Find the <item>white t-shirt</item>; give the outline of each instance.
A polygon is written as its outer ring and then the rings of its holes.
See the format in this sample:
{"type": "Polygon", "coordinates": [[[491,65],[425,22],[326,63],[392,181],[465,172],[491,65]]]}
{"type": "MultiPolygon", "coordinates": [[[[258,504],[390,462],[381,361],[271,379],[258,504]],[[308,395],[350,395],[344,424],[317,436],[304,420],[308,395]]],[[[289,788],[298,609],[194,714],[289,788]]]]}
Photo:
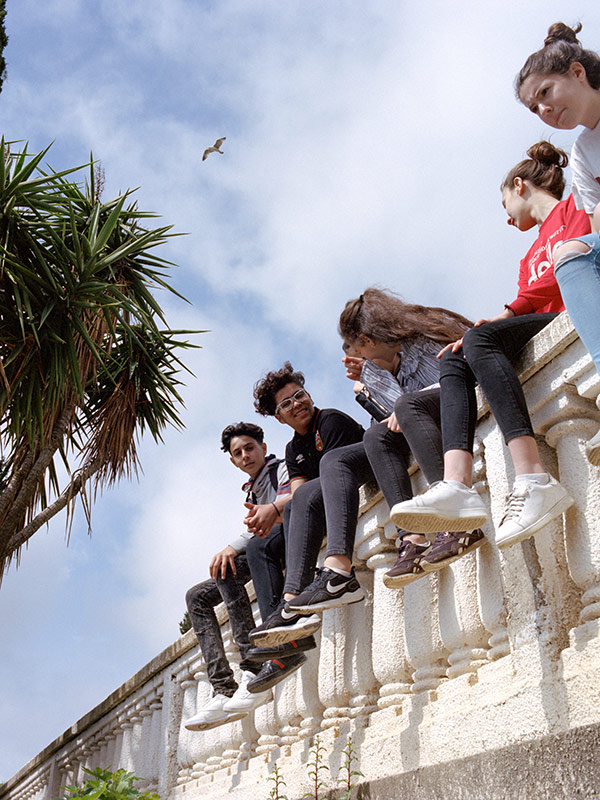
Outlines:
{"type": "Polygon", "coordinates": [[[570,163],[572,172],[572,190],[577,208],[585,210],[588,214],[592,214],[600,201],[600,121],[594,129],[586,129],[579,136],[572,147],[570,163]]]}

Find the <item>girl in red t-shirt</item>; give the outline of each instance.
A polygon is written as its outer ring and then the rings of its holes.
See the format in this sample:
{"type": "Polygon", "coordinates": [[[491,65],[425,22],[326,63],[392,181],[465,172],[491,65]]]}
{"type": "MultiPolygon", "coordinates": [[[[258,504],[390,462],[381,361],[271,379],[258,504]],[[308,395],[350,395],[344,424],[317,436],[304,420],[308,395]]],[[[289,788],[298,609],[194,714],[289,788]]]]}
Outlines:
{"type": "Polygon", "coordinates": [[[532,535],[571,505],[573,500],[559,483],[546,472],[541,462],[523,392],[512,362],[529,340],[549,323],[564,306],[553,274],[552,259],[555,248],[563,241],[589,232],[589,219],[585,212],[575,210],[572,195],[561,201],[565,186],[563,170],[568,160],[566,154],[546,141],[529,148],[528,157],[510,171],[502,186],[503,203],[508,215],[508,223],[523,231],[539,226],[539,235],[521,263],[518,297],[498,315],[490,319],[480,319],[464,337],[440,351],[441,418],[444,455],[444,478],[418,497],[395,505],[390,516],[399,527],[416,532],[469,531],[482,525],[489,519],[487,510],[472,484],[473,444],[477,415],[475,385],[479,383],[503,434],[514,464],[516,477],[506,513],[495,534],[498,547],[506,547],[532,535]]]}

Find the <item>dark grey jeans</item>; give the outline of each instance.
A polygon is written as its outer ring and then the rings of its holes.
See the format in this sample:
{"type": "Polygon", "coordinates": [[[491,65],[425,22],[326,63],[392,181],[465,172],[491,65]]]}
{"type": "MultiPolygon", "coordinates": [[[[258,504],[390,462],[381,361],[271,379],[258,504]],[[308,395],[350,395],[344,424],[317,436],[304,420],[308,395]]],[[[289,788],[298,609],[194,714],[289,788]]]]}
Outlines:
{"type": "Polygon", "coordinates": [[[251,578],[246,556],[242,554],[235,557],[237,573],[235,577],[229,567],[225,579],[209,579],[190,588],[186,594],[186,602],[193,628],[196,634],[203,657],[205,661],[209,680],[215,692],[230,696],[236,691],[237,684],[226,656],[220,627],[214,609],[223,601],[228,612],[233,638],[241,655],[240,668],[256,674],[261,667],[245,659],[250,646],[249,633],[255,626],[249,599],[245,585],[251,578]]]}
{"type": "Polygon", "coordinates": [[[285,542],[282,524],[274,525],[268,536],[264,538],[254,536],[247,544],[246,555],[253,581],[261,617],[263,621],[275,610],[280,602],[283,591],[285,562],[285,542]]]}
{"type": "Polygon", "coordinates": [[[449,351],[441,358],[440,381],[442,389],[441,400],[441,412],[444,452],[456,449],[472,453],[477,413],[475,386],[479,382],[506,443],[518,436],[534,436],[530,418],[521,384],[513,366],[514,361],[527,342],[553,320],[558,315],[554,313],[534,313],[487,323],[479,327],[470,329],[464,336],[462,349],[455,353],[449,351]]]}

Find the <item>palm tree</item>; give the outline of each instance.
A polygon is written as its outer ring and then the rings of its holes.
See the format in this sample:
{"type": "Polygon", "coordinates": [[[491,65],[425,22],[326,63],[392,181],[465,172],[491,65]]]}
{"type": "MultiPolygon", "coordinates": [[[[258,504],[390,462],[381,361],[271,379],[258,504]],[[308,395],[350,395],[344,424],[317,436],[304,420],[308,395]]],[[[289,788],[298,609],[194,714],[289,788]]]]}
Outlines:
{"type": "Polygon", "coordinates": [[[49,148],[31,157],[26,151],[14,154],[3,138],[0,144],[0,578],[11,559],[19,556],[21,546],[46,522],[81,494],[89,525],[90,495],[83,490],[91,479],[95,489],[137,472],[136,440],[146,429],[158,441],[167,423],[181,427],[177,374],[183,367],[177,352],[192,345],[179,337],[192,332],[170,330],[151,290],[158,287],[174,292],[165,279],[170,263],[153,254],[153,249],[173,235],[169,227],[148,228],[144,222],[155,215],[139,211],[129,192],[105,203],[100,198],[104,175],[91,162],[88,179],[83,186],[71,178],[76,170],[44,171],[40,165],[49,148]],[[61,487],[60,474],[68,474],[61,487]]]}

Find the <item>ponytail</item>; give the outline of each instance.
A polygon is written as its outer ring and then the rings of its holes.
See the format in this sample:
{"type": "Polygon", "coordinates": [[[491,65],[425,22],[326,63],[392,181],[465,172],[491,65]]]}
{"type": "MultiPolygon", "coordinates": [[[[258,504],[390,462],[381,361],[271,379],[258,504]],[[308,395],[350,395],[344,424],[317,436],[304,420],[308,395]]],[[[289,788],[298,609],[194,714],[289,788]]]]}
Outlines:
{"type": "Polygon", "coordinates": [[[529,56],[515,80],[515,90],[519,100],[521,89],[525,80],[533,74],[567,74],[572,63],[580,63],[584,67],[589,84],[593,89],[600,90],[600,57],[593,51],[583,49],[577,37],[582,28],[581,22],[574,29],[559,21],[550,26],[542,49],[529,56]]]}
{"type": "Polygon", "coordinates": [[[508,187],[513,189],[515,177],[529,181],[537,187],[546,191],[558,200],[562,199],[565,187],[565,180],[563,170],[568,165],[568,158],[567,154],[547,141],[541,141],[531,146],[527,151],[528,158],[520,162],[514,167],[509,172],[501,185],[501,191],[508,187]]]}

